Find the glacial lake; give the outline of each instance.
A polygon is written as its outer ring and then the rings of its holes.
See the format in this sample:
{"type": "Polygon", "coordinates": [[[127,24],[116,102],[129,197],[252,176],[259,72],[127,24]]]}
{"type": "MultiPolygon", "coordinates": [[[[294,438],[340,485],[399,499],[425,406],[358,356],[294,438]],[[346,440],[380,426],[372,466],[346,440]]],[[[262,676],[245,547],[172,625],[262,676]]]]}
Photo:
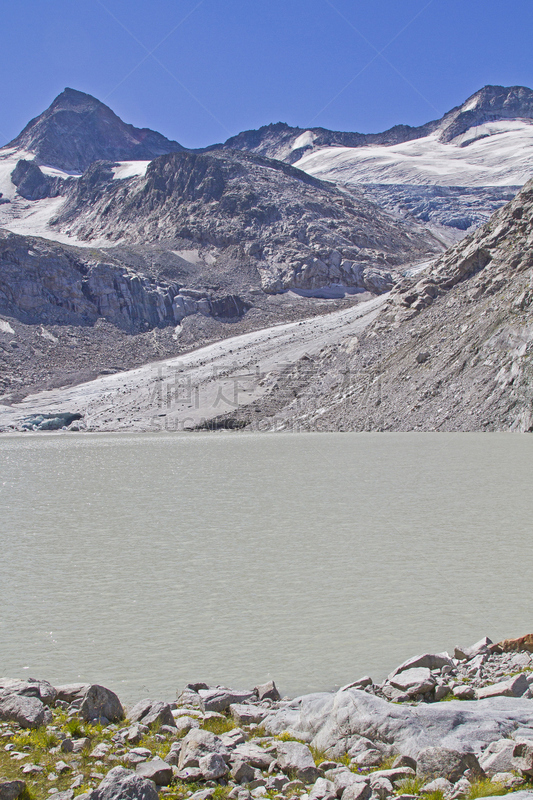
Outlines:
{"type": "Polygon", "coordinates": [[[399,433],[285,434],[210,433],[202,434],[35,434],[5,436],[0,439],[0,675],[44,678],[56,683],[91,681],[113,688],[127,704],[147,696],[171,701],[186,683],[195,680],[247,689],[272,677],[284,695],[331,689],[369,673],[377,681],[408,656],[470,644],[487,634],[494,640],[533,632],[533,596],[530,571],[533,551],[533,437],[527,435],[399,433]]]}

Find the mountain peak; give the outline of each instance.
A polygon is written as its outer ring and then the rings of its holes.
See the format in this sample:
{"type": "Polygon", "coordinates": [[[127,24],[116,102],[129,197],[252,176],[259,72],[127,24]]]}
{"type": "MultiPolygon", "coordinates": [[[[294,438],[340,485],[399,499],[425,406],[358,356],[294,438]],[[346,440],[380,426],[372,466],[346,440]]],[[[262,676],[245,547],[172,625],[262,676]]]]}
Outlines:
{"type": "Polygon", "coordinates": [[[146,128],[139,129],[122,121],[109,107],[89,94],[67,87],[41,115],[32,120],[8,146],[25,150],[34,154],[36,163],[74,172],[83,172],[95,160],[150,160],[161,155],[185,149],[178,143],[170,140],[158,133],[146,128]]]}
{"type": "Polygon", "coordinates": [[[440,122],[441,140],[447,142],[464,133],[471,128],[492,121],[508,119],[533,119],[533,90],[527,87],[519,86],[506,87],[495,85],[487,85],[473,94],[460,106],[447,113],[440,122]]]}

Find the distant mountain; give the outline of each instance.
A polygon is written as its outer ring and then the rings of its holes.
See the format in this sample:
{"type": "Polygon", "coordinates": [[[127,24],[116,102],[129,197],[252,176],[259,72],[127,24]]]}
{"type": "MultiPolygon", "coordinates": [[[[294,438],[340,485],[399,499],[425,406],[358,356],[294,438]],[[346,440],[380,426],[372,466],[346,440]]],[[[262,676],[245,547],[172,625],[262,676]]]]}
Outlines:
{"type": "Polygon", "coordinates": [[[376,145],[389,146],[424,138],[435,132],[438,142],[449,142],[473,128],[492,121],[524,119],[533,120],[533,91],[526,87],[486,86],[471,96],[460,106],[455,107],[438,120],[431,121],[421,126],[397,125],[384,132],[372,134],[333,131],[319,127],[307,129],[293,127],[281,122],[264,126],[259,129],[246,131],[230,138],[222,145],[217,145],[206,149],[225,148],[244,150],[269,157],[294,163],[310,152],[332,146],[356,148],[376,145]]]}
{"type": "Polygon", "coordinates": [[[36,163],[66,171],[82,172],[96,160],[126,161],[131,160],[150,160],[158,156],[185,149],[178,143],[167,139],[162,135],[147,128],[140,129],[125,123],[108,107],[92,96],[67,87],[41,115],[30,121],[23,131],[2,150],[13,149],[25,151],[34,155],[36,163]]]}

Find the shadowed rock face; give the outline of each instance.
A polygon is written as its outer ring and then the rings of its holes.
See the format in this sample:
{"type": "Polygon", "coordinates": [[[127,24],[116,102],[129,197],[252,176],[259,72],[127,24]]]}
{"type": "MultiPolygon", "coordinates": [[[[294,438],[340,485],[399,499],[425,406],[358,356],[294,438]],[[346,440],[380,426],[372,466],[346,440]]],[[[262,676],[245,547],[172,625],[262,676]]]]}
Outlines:
{"type": "Polygon", "coordinates": [[[123,180],[110,180],[111,164],[95,163],[72,189],[63,209],[53,224],[60,230],[89,241],[103,238],[111,244],[119,242],[141,243],[188,240],[192,246],[209,245],[221,251],[231,247],[239,248],[241,262],[251,262],[260,277],[262,289],[273,294],[292,288],[311,291],[335,283],[380,294],[392,286],[396,269],[403,263],[419,259],[442,249],[442,244],[418,225],[394,219],[357,195],[341,191],[286,164],[256,156],[229,150],[209,154],[175,153],[160,157],[149,165],[145,176],[123,180]]]}
{"type": "Polygon", "coordinates": [[[35,154],[37,163],[56,167],[67,171],[82,172],[95,160],[148,160],[169,152],[183,150],[182,146],[147,128],[139,129],[125,123],[105,105],[95,98],[82,92],[67,88],[56,98],[48,109],[29,123],[19,135],[8,146],[27,150],[35,154]]]}

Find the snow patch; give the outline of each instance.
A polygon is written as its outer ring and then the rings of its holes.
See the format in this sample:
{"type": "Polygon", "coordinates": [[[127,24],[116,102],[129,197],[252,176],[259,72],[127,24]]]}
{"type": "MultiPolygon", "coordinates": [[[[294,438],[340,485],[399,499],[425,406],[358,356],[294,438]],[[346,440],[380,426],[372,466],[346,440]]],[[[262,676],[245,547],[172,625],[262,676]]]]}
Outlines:
{"type": "Polygon", "coordinates": [[[311,146],[316,138],[316,135],[312,131],[308,130],[303,133],[294,141],[290,150],[294,150],[309,146],[311,146]]]}
{"type": "Polygon", "coordinates": [[[464,140],[470,131],[447,144],[439,141],[437,132],[423,138],[389,146],[339,147],[325,147],[304,156],[293,165],[316,177],[349,185],[366,183],[465,186],[504,186],[523,185],[533,174],[533,123],[525,120],[502,120],[477,127],[477,137],[474,141],[464,140]]]}
{"type": "Polygon", "coordinates": [[[468,103],[463,106],[461,110],[462,112],[466,112],[474,110],[478,105],[479,99],[478,97],[474,98],[468,103]]]}
{"type": "Polygon", "coordinates": [[[0,332],[10,334],[14,334],[15,332],[11,325],[6,321],[0,319],[0,332]]]}
{"type": "Polygon", "coordinates": [[[133,177],[140,177],[145,176],[148,165],[152,162],[148,161],[125,161],[118,163],[118,166],[113,167],[114,180],[121,180],[133,177]]]}

